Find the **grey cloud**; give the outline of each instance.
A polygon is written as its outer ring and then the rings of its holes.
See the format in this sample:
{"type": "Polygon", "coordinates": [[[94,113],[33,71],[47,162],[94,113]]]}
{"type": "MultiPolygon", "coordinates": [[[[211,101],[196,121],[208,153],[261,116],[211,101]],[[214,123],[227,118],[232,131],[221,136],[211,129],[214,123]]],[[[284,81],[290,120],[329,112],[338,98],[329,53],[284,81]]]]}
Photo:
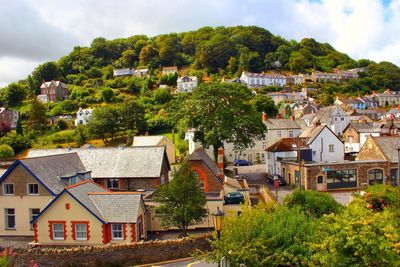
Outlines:
{"type": "MultiPolygon", "coordinates": [[[[24,1],[18,1],[0,0],[0,57],[13,57],[43,61],[56,59],[68,52],[72,50],[73,46],[78,44],[77,40],[74,36],[67,32],[57,28],[45,22],[39,15],[31,5],[24,1]]],[[[50,18],[54,14],[48,14],[50,18]]]]}

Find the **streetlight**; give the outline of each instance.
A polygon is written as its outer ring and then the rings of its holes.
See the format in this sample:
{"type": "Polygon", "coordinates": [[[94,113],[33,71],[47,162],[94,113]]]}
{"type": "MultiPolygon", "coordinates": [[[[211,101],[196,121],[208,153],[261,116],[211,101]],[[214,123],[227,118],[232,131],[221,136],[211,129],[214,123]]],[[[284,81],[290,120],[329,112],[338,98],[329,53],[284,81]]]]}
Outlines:
{"type": "Polygon", "coordinates": [[[398,164],[397,179],[397,184],[400,191],[400,147],[397,148],[398,156],[398,164]]]}
{"type": "Polygon", "coordinates": [[[212,213],[214,225],[215,229],[217,233],[217,239],[220,240],[220,231],[222,230],[222,226],[223,218],[225,214],[225,213],[220,210],[218,206],[217,209],[217,211],[213,213],[212,213]]]}

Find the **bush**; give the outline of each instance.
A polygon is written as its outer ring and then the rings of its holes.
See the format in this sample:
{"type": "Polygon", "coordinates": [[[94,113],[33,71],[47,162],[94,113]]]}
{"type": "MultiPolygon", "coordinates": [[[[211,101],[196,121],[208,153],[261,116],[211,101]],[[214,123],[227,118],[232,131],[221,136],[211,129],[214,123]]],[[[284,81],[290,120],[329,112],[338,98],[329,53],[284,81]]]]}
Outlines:
{"type": "Polygon", "coordinates": [[[2,144],[1,146],[0,144],[0,158],[9,158],[14,156],[14,151],[12,147],[10,145],[6,144],[2,144]]]}
{"type": "Polygon", "coordinates": [[[68,126],[67,122],[61,119],[60,118],[57,122],[57,126],[60,130],[64,130],[68,128],[68,126]]]}
{"type": "Polygon", "coordinates": [[[0,144],[6,144],[12,147],[15,153],[18,153],[26,149],[31,147],[31,137],[32,133],[29,133],[22,136],[23,135],[18,135],[15,133],[11,133],[6,136],[0,139],[0,144]]]}
{"type": "Polygon", "coordinates": [[[110,88],[104,88],[101,93],[102,94],[102,98],[106,103],[110,103],[112,100],[114,96],[114,93],[112,89],[110,88]]]}
{"type": "Polygon", "coordinates": [[[336,213],[340,212],[342,210],[342,206],[338,203],[335,200],[330,194],[313,191],[304,191],[296,190],[291,194],[284,198],[283,202],[285,206],[290,208],[298,206],[306,215],[319,218],[325,214],[336,213]]]}

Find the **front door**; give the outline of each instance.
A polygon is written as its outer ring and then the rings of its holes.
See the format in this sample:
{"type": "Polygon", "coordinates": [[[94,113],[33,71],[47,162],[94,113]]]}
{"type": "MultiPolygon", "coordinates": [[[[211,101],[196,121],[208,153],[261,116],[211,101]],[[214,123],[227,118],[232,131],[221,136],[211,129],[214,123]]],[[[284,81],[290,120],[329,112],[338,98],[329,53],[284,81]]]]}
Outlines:
{"type": "Polygon", "coordinates": [[[296,188],[300,188],[300,173],[299,171],[295,171],[295,180],[296,188]]]}

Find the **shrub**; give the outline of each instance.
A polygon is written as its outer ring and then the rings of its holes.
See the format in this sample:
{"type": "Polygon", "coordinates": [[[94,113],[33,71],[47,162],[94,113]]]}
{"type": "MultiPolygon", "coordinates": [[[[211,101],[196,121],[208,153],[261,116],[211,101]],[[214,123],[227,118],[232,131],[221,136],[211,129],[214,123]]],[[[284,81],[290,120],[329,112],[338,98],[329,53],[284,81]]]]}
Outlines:
{"type": "Polygon", "coordinates": [[[14,156],[14,151],[12,147],[10,145],[6,144],[2,144],[1,146],[0,144],[0,158],[9,158],[14,156]]]}
{"type": "Polygon", "coordinates": [[[64,130],[68,128],[68,126],[67,122],[61,119],[60,118],[57,122],[57,126],[60,130],[64,130]]]}
{"type": "Polygon", "coordinates": [[[338,203],[335,200],[330,194],[313,191],[304,191],[296,190],[291,194],[286,197],[283,201],[284,205],[290,208],[297,206],[302,210],[309,216],[311,216],[319,218],[325,214],[336,213],[341,212],[342,206],[338,203]]]}

